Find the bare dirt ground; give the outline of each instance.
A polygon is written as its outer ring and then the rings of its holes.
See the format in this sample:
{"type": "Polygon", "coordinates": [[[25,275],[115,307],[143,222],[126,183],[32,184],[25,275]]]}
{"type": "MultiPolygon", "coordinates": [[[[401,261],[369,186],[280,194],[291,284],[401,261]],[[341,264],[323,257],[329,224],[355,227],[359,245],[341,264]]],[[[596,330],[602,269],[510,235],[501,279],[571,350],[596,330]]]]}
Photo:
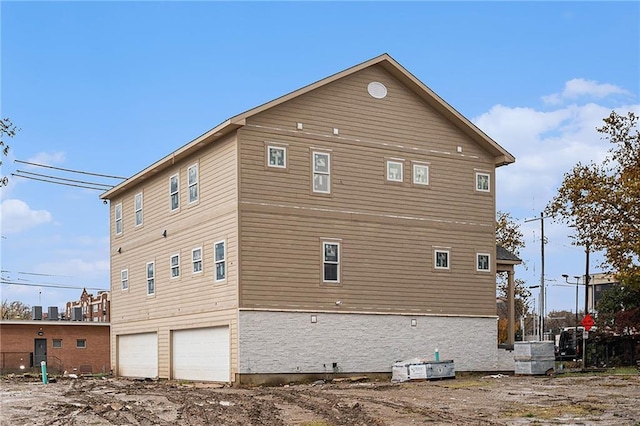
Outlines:
{"type": "Polygon", "coordinates": [[[58,379],[56,383],[44,384],[36,378],[6,377],[0,381],[0,425],[262,425],[266,426],[409,425],[423,424],[446,425],[541,425],[551,424],[574,425],[640,425],[640,375],[632,373],[624,375],[560,375],[555,377],[509,376],[459,376],[449,380],[403,383],[356,381],[292,385],[281,387],[232,388],[209,384],[181,383],[171,381],[143,382],[109,378],[58,379]]]}

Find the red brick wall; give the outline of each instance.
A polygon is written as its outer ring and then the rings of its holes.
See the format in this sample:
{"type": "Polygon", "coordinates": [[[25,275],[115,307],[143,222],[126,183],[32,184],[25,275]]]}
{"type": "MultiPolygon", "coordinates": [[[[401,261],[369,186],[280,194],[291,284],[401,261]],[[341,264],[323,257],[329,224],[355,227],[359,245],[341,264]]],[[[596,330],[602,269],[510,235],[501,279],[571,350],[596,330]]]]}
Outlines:
{"type": "MultiPolygon", "coordinates": [[[[105,325],[100,326],[85,322],[78,322],[74,323],[60,322],[56,324],[46,321],[33,321],[28,324],[8,321],[1,321],[0,326],[0,351],[7,363],[14,362],[10,353],[22,352],[28,354],[34,352],[35,344],[35,339],[47,339],[47,363],[50,368],[60,368],[71,373],[91,372],[95,374],[100,373],[107,373],[111,370],[110,363],[110,327],[105,325]],[[62,339],[62,348],[53,348],[53,339],[62,339]],[[77,339],[86,339],[86,348],[77,348],[77,339]],[[37,334],[41,331],[42,335],[37,334]]],[[[5,369],[20,367],[16,366],[5,365],[5,369]]],[[[29,357],[25,360],[28,369],[29,357]]]]}

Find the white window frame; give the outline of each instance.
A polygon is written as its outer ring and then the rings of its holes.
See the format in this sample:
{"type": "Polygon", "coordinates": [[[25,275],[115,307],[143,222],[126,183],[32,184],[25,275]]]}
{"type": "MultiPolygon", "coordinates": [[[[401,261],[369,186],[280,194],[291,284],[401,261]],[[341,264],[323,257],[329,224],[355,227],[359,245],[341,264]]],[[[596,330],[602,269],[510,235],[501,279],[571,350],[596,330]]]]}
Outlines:
{"type": "Polygon", "coordinates": [[[386,180],[390,182],[402,183],[404,176],[404,162],[400,160],[386,160],[386,180]],[[400,173],[399,177],[391,176],[391,166],[400,166],[400,173]]]}
{"type": "Polygon", "coordinates": [[[312,154],[312,170],[313,174],[312,185],[312,189],[314,193],[329,194],[331,193],[331,154],[327,152],[313,151],[312,154]],[[316,167],[316,156],[326,156],[326,171],[324,168],[322,169],[316,167]],[[323,177],[327,178],[327,190],[317,189],[316,181],[323,177]]]}
{"type": "Polygon", "coordinates": [[[199,274],[203,272],[203,258],[202,247],[200,247],[192,249],[191,257],[192,259],[192,274],[199,274]],[[199,252],[200,256],[197,260],[195,257],[195,252],[199,252]],[[200,267],[197,271],[196,269],[197,265],[200,267]]]}
{"type": "Polygon", "coordinates": [[[99,310],[99,305],[97,304],[93,304],[93,313],[97,313],[99,310]]]}
{"type": "Polygon", "coordinates": [[[86,349],[87,347],[87,340],[85,339],[76,339],[76,348],[81,349],[86,349]]]}
{"type": "Polygon", "coordinates": [[[188,167],[187,175],[189,204],[197,202],[199,198],[199,176],[198,165],[197,163],[188,167]],[[192,170],[195,170],[194,179],[192,181],[192,170]],[[193,191],[196,195],[194,197],[193,191]],[[195,190],[192,189],[195,188],[195,190]]]}
{"type": "Polygon", "coordinates": [[[430,169],[429,165],[425,164],[419,164],[415,163],[413,164],[412,173],[412,181],[414,185],[419,185],[428,186],[430,182],[430,178],[429,173],[430,173],[430,169]],[[421,181],[417,179],[418,175],[417,170],[419,169],[425,169],[425,173],[424,175],[426,179],[425,181],[421,181]]]}
{"type": "Polygon", "coordinates": [[[151,261],[153,262],[147,262],[145,271],[146,271],[147,290],[147,294],[148,296],[155,295],[155,262],[151,261]]]}
{"type": "Polygon", "coordinates": [[[322,244],[322,282],[325,283],[339,284],[341,281],[341,243],[336,241],[323,241],[322,244]],[[336,260],[327,260],[326,249],[329,245],[337,247],[337,251],[336,260]],[[326,276],[326,265],[336,265],[336,279],[332,279],[328,280],[326,276]]]}
{"type": "Polygon", "coordinates": [[[480,192],[484,192],[487,193],[491,191],[491,174],[487,172],[479,172],[479,171],[475,173],[476,180],[475,178],[475,185],[476,191],[480,192]],[[487,188],[482,187],[481,189],[480,184],[480,177],[486,177],[487,188]]]}
{"type": "Polygon", "coordinates": [[[124,269],[122,270],[121,271],[121,288],[124,292],[125,291],[129,289],[129,282],[128,273],[128,269],[124,269]]]}
{"type": "Polygon", "coordinates": [[[56,349],[60,349],[63,347],[62,344],[62,339],[52,339],[52,348],[56,349]]]}
{"type": "Polygon", "coordinates": [[[491,272],[491,255],[488,253],[477,253],[476,256],[476,271],[481,272],[491,272]],[[486,256],[487,260],[487,267],[486,269],[480,268],[480,257],[482,256],[486,256]]]}
{"type": "Polygon", "coordinates": [[[115,225],[115,234],[120,236],[123,232],[123,216],[122,203],[117,203],[119,204],[116,204],[114,209],[115,225]]]}
{"type": "Polygon", "coordinates": [[[170,205],[171,211],[179,210],[180,205],[179,182],[179,174],[175,174],[170,177],[169,189],[170,195],[170,205]],[[174,178],[176,183],[174,192],[173,188],[173,184],[174,178]],[[176,203],[174,207],[174,197],[175,195],[176,203]]]}
{"type": "Polygon", "coordinates": [[[175,279],[180,277],[180,255],[181,254],[177,253],[170,256],[170,267],[171,279],[175,279]],[[176,261],[178,262],[174,263],[174,259],[178,260],[176,261]]]}
{"type": "Polygon", "coordinates": [[[140,192],[134,196],[134,218],[135,226],[141,226],[143,223],[143,194],[144,193],[140,192]]]}
{"type": "Polygon", "coordinates": [[[286,169],[287,167],[287,149],[286,147],[271,145],[267,145],[267,166],[273,168],[286,169]],[[277,164],[272,162],[272,151],[282,151],[282,164],[277,164]]]}
{"type": "Polygon", "coordinates": [[[226,240],[221,240],[214,243],[214,249],[215,281],[217,282],[221,282],[226,280],[226,240]],[[222,258],[219,258],[217,248],[222,243],[222,258]],[[222,269],[222,274],[219,274],[219,267],[223,268],[222,269]]]}
{"type": "Polygon", "coordinates": [[[450,256],[450,250],[444,249],[434,249],[434,268],[440,270],[449,270],[450,268],[451,261],[450,256]],[[438,263],[438,258],[439,258],[438,254],[446,254],[446,266],[439,266],[438,263]]]}

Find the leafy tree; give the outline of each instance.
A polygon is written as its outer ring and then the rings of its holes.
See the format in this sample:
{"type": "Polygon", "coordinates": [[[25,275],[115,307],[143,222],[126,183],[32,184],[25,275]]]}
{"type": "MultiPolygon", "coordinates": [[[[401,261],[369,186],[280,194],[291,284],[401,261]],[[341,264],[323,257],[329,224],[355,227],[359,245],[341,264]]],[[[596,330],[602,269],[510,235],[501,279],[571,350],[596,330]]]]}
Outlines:
{"type": "Polygon", "coordinates": [[[0,318],[4,320],[9,319],[13,319],[17,320],[19,319],[28,320],[32,319],[32,314],[30,306],[18,301],[9,302],[5,299],[0,306],[0,318]]]}
{"type": "Polygon", "coordinates": [[[630,283],[640,284],[640,280],[636,278],[640,273],[640,194],[640,133],[638,127],[638,118],[632,111],[623,116],[612,111],[609,116],[603,119],[604,125],[596,130],[613,145],[604,161],[600,164],[591,163],[587,165],[579,163],[569,172],[565,174],[564,179],[558,193],[546,208],[546,213],[576,229],[577,233],[574,244],[588,247],[592,250],[605,250],[605,264],[614,270],[619,279],[631,278],[630,283]]]}
{"type": "MultiPolygon", "coordinates": [[[[8,156],[9,146],[5,141],[5,136],[10,138],[14,137],[18,130],[15,125],[11,122],[9,118],[0,119],[0,149],[3,155],[8,156]]],[[[5,186],[8,180],[6,176],[0,176],[0,187],[5,186]]],[[[0,155],[0,165],[2,165],[2,155],[0,155]]]]}
{"type": "MultiPolygon", "coordinates": [[[[496,215],[496,243],[517,256],[520,257],[520,251],[525,245],[522,232],[520,230],[520,225],[513,219],[509,213],[498,211],[496,215]]],[[[531,297],[530,291],[526,288],[523,280],[517,278],[514,280],[515,308],[515,318],[517,319],[524,315],[528,310],[527,300],[531,297]]],[[[497,296],[506,301],[508,294],[508,281],[506,273],[500,273],[496,275],[497,285],[497,296]]],[[[500,342],[506,341],[506,328],[507,326],[506,321],[499,322],[499,338],[500,342]]],[[[502,309],[498,308],[498,316],[506,320],[506,304],[502,309]]]]}

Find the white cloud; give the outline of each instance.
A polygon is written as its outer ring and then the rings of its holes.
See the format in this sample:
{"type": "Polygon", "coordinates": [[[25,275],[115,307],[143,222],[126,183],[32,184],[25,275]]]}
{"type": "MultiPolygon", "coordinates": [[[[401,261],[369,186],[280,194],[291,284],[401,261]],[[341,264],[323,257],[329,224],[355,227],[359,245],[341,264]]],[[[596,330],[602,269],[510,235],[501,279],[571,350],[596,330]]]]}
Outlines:
{"type": "Polygon", "coordinates": [[[16,199],[9,199],[4,201],[0,205],[0,221],[2,225],[2,234],[18,233],[29,229],[44,223],[52,222],[52,217],[51,213],[45,210],[33,210],[23,201],[16,199]]]}
{"type": "Polygon", "coordinates": [[[593,80],[587,80],[580,78],[576,78],[565,82],[564,91],[541,97],[545,104],[556,105],[560,104],[565,100],[575,100],[583,97],[587,97],[601,99],[614,95],[623,95],[630,96],[630,92],[616,85],[605,83],[601,84],[593,80]]]}
{"type": "Polygon", "coordinates": [[[56,152],[52,153],[40,152],[26,161],[30,162],[45,165],[49,165],[60,164],[65,161],[65,152],[56,152]]]}

